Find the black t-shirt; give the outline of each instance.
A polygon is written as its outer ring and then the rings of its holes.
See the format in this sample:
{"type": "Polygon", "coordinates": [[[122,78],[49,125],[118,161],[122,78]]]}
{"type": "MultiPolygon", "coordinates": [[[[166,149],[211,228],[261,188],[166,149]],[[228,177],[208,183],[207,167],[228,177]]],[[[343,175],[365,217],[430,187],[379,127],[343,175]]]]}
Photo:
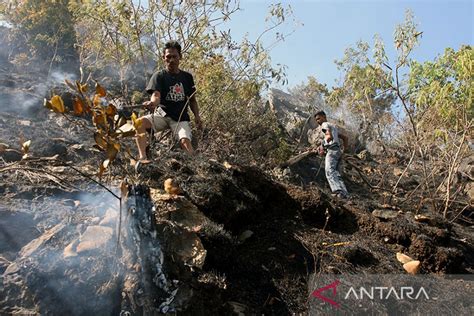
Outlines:
{"type": "Polygon", "coordinates": [[[172,74],[164,70],[153,73],[145,90],[151,95],[154,91],[159,91],[161,96],[160,105],[167,115],[176,121],[191,121],[188,113],[186,104],[189,97],[196,91],[193,76],[186,71],[180,70],[178,74],[172,74]]]}

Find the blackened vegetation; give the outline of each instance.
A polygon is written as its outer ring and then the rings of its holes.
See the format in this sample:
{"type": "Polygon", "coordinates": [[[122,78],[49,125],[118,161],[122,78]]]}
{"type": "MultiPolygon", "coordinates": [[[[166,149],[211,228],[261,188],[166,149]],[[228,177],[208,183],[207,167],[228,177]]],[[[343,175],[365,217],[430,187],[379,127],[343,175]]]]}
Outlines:
{"type": "MultiPolygon", "coordinates": [[[[28,128],[24,127],[22,119],[13,115],[4,115],[0,120],[1,139],[13,150],[19,147],[12,140],[21,132],[32,141],[30,160],[3,161],[1,166],[0,265],[0,313],[87,315],[117,315],[122,311],[134,314],[177,312],[184,315],[232,314],[241,309],[246,314],[267,314],[288,315],[320,310],[311,310],[315,283],[310,282],[323,274],[405,274],[394,254],[401,251],[421,262],[421,274],[472,273],[474,242],[472,228],[449,222],[426,208],[419,209],[429,220],[417,221],[415,206],[394,200],[390,203],[383,190],[370,189],[355,167],[346,168],[345,179],[354,198],[350,201],[340,201],[330,196],[325,180],[294,164],[288,175],[281,177],[274,171],[211,159],[202,153],[194,158],[173,150],[160,153],[152,164],[140,168],[134,179],[138,185],[129,186],[128,202],[123,205],[120,244],[117,250],[118,230],[115,224],[106,224],[107,208],[119,203],[108,194],[101,194],[73,170],[66,168],[57,160],[35,160],[34,157],[59,154],[85,172],[95,173],[98,160],[92,149],[92,141],[63,121],[46,122],[40,119],[29,119],[28,128]],[[208,220],[188,230],[176,224],[182,207],[198,209],[208,220]],[[180,198],[160,201],[154,198],[154,192],[162,193],[163,181],[170,177],[176,180],[184,193],[180,198]],[[189,240],[205,249],[206,255],[202,265],[179,259],[179,252],[187,247],[189,240]],[[99,232],[97,238],[111,232],[106,242],[81,252],[77,244],[92,228],[99,232]],[[394,218],[378,218],[371,213],[379,209],[394,213],[394,218]],[[74,249],[78,253],[65,257],[67,248],[74,249]],[[54,140],[46,141],[48,134],[56,136],[54,140]],[[58,138],[65,130],[69,133],[62,139],[58,138]],[[80,144],[71,138],[85,138],[80,144]],[[47,177],[48,173],[54,173],[57,177],[47,177]],[[298,169],[307,171],[298,175],[298,169]]],[[[372,162],[356,161],[353,156],[351,164],[366,172],[367,180],[374,186],[382,186],[374,174],[379,170],[390,168],[381,157],[372,162]]],[[[320,159],[310,155],[315,173],[319,168],[320,159]]],[[[122,174],[112,169],[111,177],[121,178],[122,174]]],[[[135,170],[126,166],[128,174],[135,175],[135,170]]],[[[309,161],[300,161],[307,167],[309,161]]]]}
{"type": "Polygon", "coordinates": [[[174,311],[170,304],[177,290],[175,284],[168,281],[163,270],[164,256],[160,241],[157,237],[156,221],[153,212],[153,204],[150,198],[149,188],[142,185],[129,187],[126,205],[127,213],[127,225],[122,246],[123,260],[125,267],[121,306],[120,313],[127,313],[131,315],[152,314],[158,312],[165,313],[174,311]]]}

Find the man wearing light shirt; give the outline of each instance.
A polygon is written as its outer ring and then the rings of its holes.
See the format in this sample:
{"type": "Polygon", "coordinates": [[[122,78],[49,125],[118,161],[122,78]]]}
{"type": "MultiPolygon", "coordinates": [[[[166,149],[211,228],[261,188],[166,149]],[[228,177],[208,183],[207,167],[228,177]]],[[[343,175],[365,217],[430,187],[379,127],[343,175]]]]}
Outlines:
{"type": "Polygon", "coordinates": [[[322,156],[326,155],[325,158],[325,171],[328,182],[332,192],[340,199],[344,199],[348,198],[348,192],[345,185],[339,170],[343,148],[348,148],[348,140],[347,136],[339,132],[337,126],[334,124],[327,122],[327,118],[324,111],[319,111],[314,116],[316,122],[320,125],[320,129],[323,135],[322,143],[318,149],[318,153],[322,156]]]}

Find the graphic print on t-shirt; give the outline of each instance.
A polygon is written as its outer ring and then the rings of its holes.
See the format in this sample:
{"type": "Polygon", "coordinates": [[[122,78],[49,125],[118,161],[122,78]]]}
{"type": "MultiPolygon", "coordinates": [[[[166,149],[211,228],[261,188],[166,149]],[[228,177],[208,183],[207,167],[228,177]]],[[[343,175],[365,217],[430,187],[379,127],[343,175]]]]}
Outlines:
{"type": "Polygon", "coordinates": [[[183,101],[185,100],[185,96],[183,84],[181,82],[179,83],[174,84],[176,85],[170,86],[169,91],[166,97],[166,100],[171,101],[178,102],[183,101]]]}

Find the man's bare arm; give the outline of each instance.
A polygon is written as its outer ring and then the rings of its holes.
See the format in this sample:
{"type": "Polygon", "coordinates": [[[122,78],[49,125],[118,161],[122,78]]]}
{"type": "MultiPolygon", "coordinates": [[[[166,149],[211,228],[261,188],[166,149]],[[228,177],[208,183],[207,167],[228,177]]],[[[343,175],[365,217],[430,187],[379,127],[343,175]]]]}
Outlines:
{"type": "Polygon", "coordinates": [[[190,108],[193,113],[195,118],[195,122],[198,129],[201,129],[202,125],[201,119],[200,117],[198,104],[196,99],[195,95],[192,95],[190,99],[190,108]]]}
{"type": "Polygon", "coordinates": [[[160,98],[161,96],[159,91],[154,91],[151,96],[149,101],[147,101],[143,102],[143,105],[151,109],[152,109],[159,105],[160,103],[160,98]]]}

